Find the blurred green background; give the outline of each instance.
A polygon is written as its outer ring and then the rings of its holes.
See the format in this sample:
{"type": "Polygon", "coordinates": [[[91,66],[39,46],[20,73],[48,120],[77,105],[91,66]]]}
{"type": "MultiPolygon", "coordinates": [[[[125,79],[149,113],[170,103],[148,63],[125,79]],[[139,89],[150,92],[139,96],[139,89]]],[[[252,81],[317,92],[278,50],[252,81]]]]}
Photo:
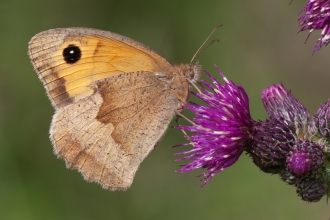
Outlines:
{"type": "Polygon", "coordinates": [[[110,0],[106,1],[74,0],[2,0],[0,4],[0,195],[0,219],[36,220],[43,219],[145,219],[236,219],[282,219],[329,219],[330,214],[325,197],[317,204],[309,204],[300,200],[294,188],[279,180],[278,176],[273,176],[260,172],[249,157],[243,155],[237,163],[220,174],[216,175],[210,183],[201,189],[201,183],[196,177],[202,170],[182,174],[176,172],[178,165],[173,154],[180,149],[170,148],[174,145],[185,141],[178,130],[170,129],[161,143],[142,163],[131,188],[125,192],[113,192],[105,190],[95,183],[87,183],[77,171],[66,169],[64,161],[55,157],[48,136],[49,126],[54,112],[43,87],[32,67],[27,54],[27,45],[31,37],[41,31],[61,27],[91,27],[112,31],[139,41],[153,48],[173,63],[188,63],[198,48],[213,28],[220,23],[225,24],[211,37],[220,39],[220,43],[212,45],[198,57],[203,67],[216,76],[220,76],[212,65],[217,64],[232,81],[244,87],[249,95],[251,112],[254,119],[264,119],[266,114],[260,99],[261,91],[269,85],[282,82],[313,114],[321,104],[330,97],[329,84],[330,56],[330,48],[325,48],[311,56],[314,44],[319,36],[319,32],[313,34],[305,45],[307,33],[297,34],[297,14],[307,1],[296,0],[289,6],[289,0],[276,1],[272,0],[216,1],[212,0],[196,1],[110,0]]]}

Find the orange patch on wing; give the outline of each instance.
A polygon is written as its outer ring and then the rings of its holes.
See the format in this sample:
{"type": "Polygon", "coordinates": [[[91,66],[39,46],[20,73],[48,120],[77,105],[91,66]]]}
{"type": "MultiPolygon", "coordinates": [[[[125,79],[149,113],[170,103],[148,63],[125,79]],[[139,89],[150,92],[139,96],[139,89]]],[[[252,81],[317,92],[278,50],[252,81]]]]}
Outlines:
{"type": "MultiPolygon", "coordinates": [[[[124,73],[140,71],[145,71],[158,72],[167,67],[167,63],[157,63],[153,53],[145,49],[133,47],[127,43],[121,42],[115,39],[111,39],[98,36],[70,37],[69,35],[58,48],[47,55],[40,55],[41,58],[37,57],[33,59],[41,77],[54,103],[58,107],[63,107],[72,100],[78,100],[89,96],[93,94],[93,88],[89,87],[91,83],[101,79],[124,73]],[[66,63],[63,57],[63,50],[70,45],[78,46],[81,51],[81,58],[76,62],[72,64],[66,63]]],[[[38,54],[38,51],[33,52],[38,54]]]]}

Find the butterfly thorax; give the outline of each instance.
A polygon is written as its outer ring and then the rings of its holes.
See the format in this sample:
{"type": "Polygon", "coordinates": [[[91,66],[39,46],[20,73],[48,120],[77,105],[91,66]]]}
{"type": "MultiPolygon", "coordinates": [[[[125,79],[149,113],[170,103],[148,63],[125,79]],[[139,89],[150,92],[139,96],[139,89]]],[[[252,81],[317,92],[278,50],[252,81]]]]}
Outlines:
{"type": "Polygon", "coordinates": [[[170,90],[171,94],[175,96],[175,98],[179,101],[180,105],[185,104],[189,96],[189,94],[191,83],[195,83],[196,82],[200,79],[201,73],[201,66],[198,62],[194,65],[190,64],[182,64],[175,66],[174,67],[174,71],[173,69],[172,75],[167,75],[168,85],[170,85],[170,90]]]}
{"type": "Polygon", "coordinates": [[[193,83],[198,82],[201,76],[202,67],[201,66],[198,61],[194,64],[184,64],[176,65],[175,68],[178,71],[179,75],[183,75],[186,79],[188,79],[193,83]]]}

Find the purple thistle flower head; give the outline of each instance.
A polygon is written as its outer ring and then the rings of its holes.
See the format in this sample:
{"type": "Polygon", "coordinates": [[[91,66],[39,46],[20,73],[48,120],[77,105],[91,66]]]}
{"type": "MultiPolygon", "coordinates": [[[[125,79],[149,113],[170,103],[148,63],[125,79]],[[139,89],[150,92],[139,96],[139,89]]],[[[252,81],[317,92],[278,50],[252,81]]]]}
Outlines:
{"type": "Polygon", "coordinates": [[[314,115],[312,120],[309,126],[309,132],[312,134],[317,134],[323,138],[328,139],[330,138],[330,101],[329,99],[326,103],[322,104],[315,115],[314,115]]]}
{"type": "Polygon", "coordinates": [[[202,105],[190,102],[183,107],[189,110],[196,115],[191,119],[192,125],[190,126],[179,125],[176,128],[193,133],[186,137],[190,144],[184,144],[179,146],[191,145],[193,148],[187,151],[178,153],[175,155],[186,155],[182,158],[178,159],[179,161],[184,160],[191,160],[191,162],[183,166],[178,172],[185,172],[201,168],[208,169],[205,173],[201,175],[205,181],[203,185],[207,184],[216,173],[223,171],[226,167],[230,166],[236,162],[248,144],[249,142],[249,132],[252,128],[253,122],[250,115],[249,108],[249,102],[247,94],[242,87],[235,85],[232,81],[228,81],[219,68],[217,68],[224,81],[223,84],[206,72],[212,82],[212,85],[204,81],[201,82],[202,88],[199,93],[191,92],[194,95],[205,103],[202,105]]]}
{"type": "Polygon", "coordinates": [[[298,178],[296,181],[295,185],[297,188],[296,192],[302,199],[303,200],[309,202],[317,202],[326,194],[328,189],[328,185],[326,180],[327,179],[322,176],[321,176],[317,178],[298,178]]]}
{"type": "Polygon", "coordinates": [[[264,172],[273,174],[278,173],[282,170],[285,165],[286,161],[286,154],[290,151],[291,147],[295,145],[296,137],[294,127],[292,124],[285,120],[281,120],[270,117],[264,121],[255,122],[253,127],[252,140],[250,147],[246,150],[252,158],[254,163],[264,172]]]}
{"type": "Polygon", "coordinates": [[[294,176],[301,177],[307,176],[312,177],[316,176],[321,170],[323,163],[324,157],[322,151],[322,147],[316,143],[307,140],[305,141],[298,141],[294,147],[292,147],[290,152],[287,157],[287,168],[294,176]]]}
{"type": "Polygon", "coordinates": [[[293,96],[291,92],[287,90],[283,85],[276,84],[269,87],[265,89],[262,93],[262,100],[265,108],[269,116],[278,120],[284,120],[294,125],[295,129],[297,135],[301,135],[307,132],[308,128],[308,122],[310,115],[307,109],[293,96]]]}
{"type": "Polygon", "coordinates": [[[318,30],[322,30],[321,35],[314,47],[313,53],[319,50],[322,46],[326,46],[330,41],[330,0],[309,0],[306,5],[300,12],[302,15],[299,19],[300,30],[297,32],[303,32],[301,31],[309,30],[309,34],[307,38],[307,40],[309,36],[313,31],[318,30]]]}
{"type": "Polygon", "coordinates": [[[210,181],[214,175],[235,163],[245,150],[252,157],[253,161],[263,172],[275,174],[279,174],[282,180],[296,187],[297,194],[305,201],[314,202],[318,201],[326,194],[330,195],[328,188],[330,181],[330,100],[322,105],[312,119],[307,109],[282,85],[273,85],[265,89],[262,93],[262,100],[269,117],[263,121],[255,121],[250,117],[248,96],[242,87],[235,85],[232,81],[228,81],[221,71],[217,68],[223,79],[223,84],[206,72],[212,82],[211,84],[204,81],[200,82],[202,89],[191,93],[205,103],[201,104],[190,102],[183,107],[196,115],[190,119],[186,118],[191,124],[190,126],[180,125],[175,127],[185,132],[188,143],[177,146],[193,146],[190,150],[178,153],[175,155],[185,155],[177,161],[190,160],[188,164],[183,165],[179,172],[185,172],[201,168],[207,169],[203,174],[204,185],[210,181]]]}
{"type": "Polygon", "coordinates": [[[295,186],[298,194],[303,200],[311,202],[319,201],[326,193],[328,184],[327,179],[327,174],[330,170],[325,163],[326,163],[325,149],[328,149],[330,125],[330,102],[323,104],[314,117],[310,120],[310,114],[300,102],[292,95],[290,91],[286,90],[283,85],[273,85],[264,90],[262,94],[262,99],[267,112],[269,116],[265,121],[255,122],[253,127],[251,147],[246,150],[252,158],[254,163],[264,172],[271,173],[278,173],[283,181],[295,186]]]}
{"type": "Polygon", "coordinates": [[[300,151],[292,153],[288,159],[288,167],[291,172],[294,173],[299,176],[306,174],[312,167],[312,161],[310,155],[304,152],[301,152],[300,151]]]}

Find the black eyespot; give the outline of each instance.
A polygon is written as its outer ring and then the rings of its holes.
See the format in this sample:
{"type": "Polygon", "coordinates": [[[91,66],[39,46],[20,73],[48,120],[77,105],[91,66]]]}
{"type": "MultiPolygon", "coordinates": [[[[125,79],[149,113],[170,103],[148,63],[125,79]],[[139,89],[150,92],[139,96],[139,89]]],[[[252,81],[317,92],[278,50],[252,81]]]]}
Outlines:
{"type": "Polygon", "coordinates": [[[66,63],[71,64],[76,63],[79,59],[80,61],[81,56],[81,52],[80,48],[74,45],[70,45],[64,49],[63,52],[63,57],[66,62],[66,63]]]}

